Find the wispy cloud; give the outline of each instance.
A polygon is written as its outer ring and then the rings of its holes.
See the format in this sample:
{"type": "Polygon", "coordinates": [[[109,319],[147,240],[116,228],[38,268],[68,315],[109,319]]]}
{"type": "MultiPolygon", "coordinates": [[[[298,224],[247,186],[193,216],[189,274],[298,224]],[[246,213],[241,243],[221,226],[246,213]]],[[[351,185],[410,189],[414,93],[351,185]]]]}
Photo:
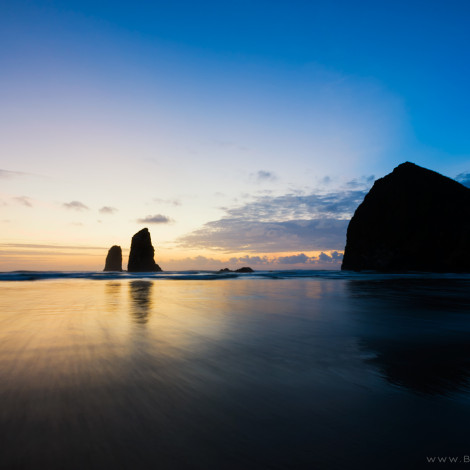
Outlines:
{"type": "Polygon", "coordinates": [[[18,196],[20,197],[15,197],[11,198],[12,200],[21,205],[28,207],[32,207],[32,199],[25,196],[18,196]]]}
{"type": "Polygon", "coordinates": [[[470,188],[470,173],[460,173],[460,174],[456,176],[455,180],[459,182],[465,186],[470,188]]]}
{"type": "Polygon", "coordinates": [[[274,181],[278,179],[277,175],[275,173],[268,171],[262,170],[260,170],[255,173],[253,173],[250,175],[252,179],[259,183],[261,182],[274,181]]]}
{"type": "Polygon", "coordinates": [[[155,214],[157,215],[149,215],[143,218],[138,219],[137,222],[143,224],[147,223],[152,224],[166,224],[172,222],[172,219],[164,215],[160,214],[155,214]]]}
{"type": "MultiPolygon", "coordinates": [[[[363,176],[359,178],[356,178],[351,180],[346,183],[346,187],[350,189],[359,189],[364,187],[365,186],[369,187],[373,184],[375,180],[375,176],[374,175],[371,175],[367,176],[363,176]]],[[[324,177],[325,182],[326,180],[325,178],[328,178],[328,182],[330,177],[324,177]]]]}
{"type": "Polygon", "coordinates": [[[321,252],[318,257],[314,256],[308,256],[302,253],[296,255],[286,256],[281,256],[276,259],[276,264],[287,265],[299,265],[304,264],[321,265],[328,264],[337,265],[342,262],[343,256],[343,252],[334,251],[329,254],[321,252]]]}
{"type": "Polygon", "coordinates": [[[230,149],[234,149],[242,151],[247,151],[248,147],[239,144],[233,141],[221,140],[216,139],[212,141],[212,144],[218,147],[223,148],[230,149]]]}
{"type": "Polygon", "coordinates": [[[181,201],[180,200],[176,198],[170,199],[154,198],[153,201],[160,204],[164,204],[176,206],[180,206],[181,205],[181,201]]]}
{"type": "Polygon", "coordinates": [[[227,252],[239,251],[264,253],[286,251],[319,251],[340,250],[344,249],[346,229],[353,212],[362,201],[367,191],[363,189],[350,190],[346,189],[334,193],[305,195],[289,194],[274,197],[266,196],[257,197],[253,201],[234,208],[225,208],[226,215],[219,220],[208,222],[201,228],[179,239],[179,245],[194,248],[208,248],[227,252]]]}
{"type": "Polygon", "coordinates": [[[104,206],[98,210],[102,214],[112,214],[118,211],[119,210],[113,207],[108,206],[104,206]]]}
{"type": "Polygon", "coordinates": [[[20,176],[28,175],[28,173],[23,172],[6,170],[4,169],[0,169],[0,178],[9,178],[13,177],[20,176]]]}
{"type": "Polygon", "coordinates": [[[275,222],[249,221],[241,218],[235,219],[223,219],[205,224],[203,228],[183,237],[179,241],[182,246],[193,248],[206,248],[229,252],[243,251],[264,253],[301,250],[310,251],[340,249],[344,247],[346,229],[348,220],[325,219],[307,220],[293,220],[282,222],[275,222]]]}
{"type": "Polygon", "coordinates": [[[86,250],[102,250],[106,251],[108,248],[104,247],[90,246],[70,245],[48,244],[38,244],[16,243],[1,243],[0,248],[16,248],[39,249],[52,249],[61,250],[65,249],[86,250]]]}
{"type": "Polygon", "coordinates": [[[89,210],[88,206],[79,201],[72,201],[68,203],[63,203],[63,207],[70,210],[80,211],[89,210]]]}

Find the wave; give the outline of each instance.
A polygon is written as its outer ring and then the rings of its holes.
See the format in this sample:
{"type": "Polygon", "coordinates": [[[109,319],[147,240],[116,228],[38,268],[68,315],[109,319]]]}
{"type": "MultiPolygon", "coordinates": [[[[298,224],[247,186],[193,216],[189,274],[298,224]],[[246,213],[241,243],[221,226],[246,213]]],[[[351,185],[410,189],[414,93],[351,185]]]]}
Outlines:
{"type": "Polygon", "coordinates": [[[33,281],[65,279],[108,280],[135,279],[174,280],[205,280],[250,279],[328,279],[386,280],[391,279],[455,279],[470,280],[470,274],[409,272],[405,273],[382,273],[370,271],[366,272],[341,271],[337,270],[293,270],[259,271],[249,273],[223,272],[202,270],[198,271],[175,271],[132,273],[126,272],[74,271],[22,271],[0,272],[0,281],[33,281]]]}

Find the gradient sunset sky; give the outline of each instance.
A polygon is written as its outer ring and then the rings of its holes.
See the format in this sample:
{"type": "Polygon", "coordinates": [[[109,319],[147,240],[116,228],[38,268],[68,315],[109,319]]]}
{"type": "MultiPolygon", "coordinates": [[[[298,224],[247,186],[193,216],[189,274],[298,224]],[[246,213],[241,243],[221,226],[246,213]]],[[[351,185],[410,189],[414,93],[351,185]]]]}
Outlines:
{"type": "Polygon", "coordinates": [[[125,267],[132,234],[148,226],[156,251],[156,260],[165,270],[251,266],[256,269],[339,268],[348,221],[374,180],[390,172],[401,162],[410,161],[470,184],[470,2],[464,1],[190,1],[4,1],[0,5],[0,270],[31,269],[102,270],[108,248],[115,244],[123,246],[125,267]]]}

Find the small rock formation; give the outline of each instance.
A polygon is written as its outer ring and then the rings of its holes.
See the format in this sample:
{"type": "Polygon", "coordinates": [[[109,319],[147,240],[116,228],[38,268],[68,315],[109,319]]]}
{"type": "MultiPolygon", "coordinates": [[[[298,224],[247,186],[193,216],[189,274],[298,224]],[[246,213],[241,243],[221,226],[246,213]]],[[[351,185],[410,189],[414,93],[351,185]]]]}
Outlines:
{"type": "Polygon", "coordinates": [[[132,238],[128,264],[128,272],[157,272],[163,270],[154,262],[154,255],[155,251],[153,246],[152,246],[150,234],[147,228],[145,228],[135,234],[132,238]]]}
{"type": "Polygon", "coordinates": [[[224,268],[219,270],[218,273],[228,273],[232,272],[241,273],[253,273],[254,271],[252,268],[248,267],[243,267],[234,271],[229,269],[230,268],[224,268]]]}
{"type": "Polygon", "coordinates": [[[470,272],[470,189],[457,182],[438,173],[418,166],[409,162],[400,165],[389,174],[377,180],[356,211],[348,226],[346,246],[342,266],[342,270],[416,271],[439,272],[470,272]]]}
{"type": "Polygon", "coordinates": [[[243,267],[236,270],[235,271],[235,272],[240,273],[252,273],[255,271],[252,268],[248,267],[243,267]]]}
{"type": "Polygon", "coordinates": [[[106,258],[104,271],[122,271],[122,251],[120,246],[114,245],[109,250],[106,258]]]}

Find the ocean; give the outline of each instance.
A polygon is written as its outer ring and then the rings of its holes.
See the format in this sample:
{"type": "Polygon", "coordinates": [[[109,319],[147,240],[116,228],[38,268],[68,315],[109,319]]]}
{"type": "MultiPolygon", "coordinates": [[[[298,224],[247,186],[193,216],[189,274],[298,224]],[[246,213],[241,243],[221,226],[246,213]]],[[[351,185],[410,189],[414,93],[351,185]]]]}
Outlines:
{"type": "Polygon", "coordinates": [[[263,271],[247,274],[195,271],[146,274],[86,272],[22,272],[0,273],[0,469],[404,469],[470,466],[470,274],[386,274],[331,271],[263,271]]]}

